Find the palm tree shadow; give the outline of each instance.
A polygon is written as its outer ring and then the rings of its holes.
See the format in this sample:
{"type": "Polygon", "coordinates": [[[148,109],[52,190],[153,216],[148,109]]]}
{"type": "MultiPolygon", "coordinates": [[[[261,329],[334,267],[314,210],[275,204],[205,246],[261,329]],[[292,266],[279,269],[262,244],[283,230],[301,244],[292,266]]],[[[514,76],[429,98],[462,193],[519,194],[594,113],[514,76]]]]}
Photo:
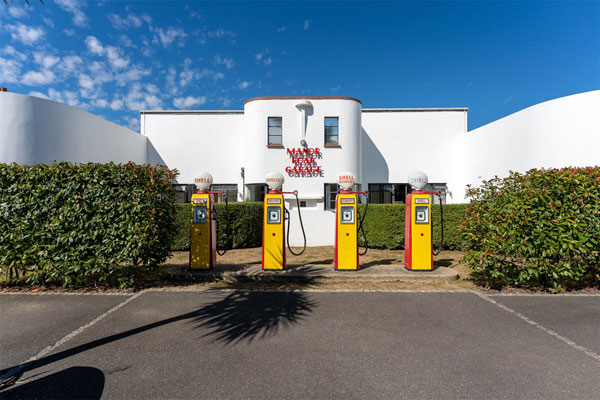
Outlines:
{"type": "Polygon", "coordinates": [[[298,323],[307,316],[317,304],[313,301],[308,299],[304,293],[298,292],[273,292],[237,291],[230,294],[224,299],[208,305],[197,311],[192,321],[198,329],[209,329],[202,337],[211,337],[217,342],[228,344],[235,344],[242,341],[252,342],[256,338],[265,338],[276,334],[281,327],[287,327],[298,323]]]}

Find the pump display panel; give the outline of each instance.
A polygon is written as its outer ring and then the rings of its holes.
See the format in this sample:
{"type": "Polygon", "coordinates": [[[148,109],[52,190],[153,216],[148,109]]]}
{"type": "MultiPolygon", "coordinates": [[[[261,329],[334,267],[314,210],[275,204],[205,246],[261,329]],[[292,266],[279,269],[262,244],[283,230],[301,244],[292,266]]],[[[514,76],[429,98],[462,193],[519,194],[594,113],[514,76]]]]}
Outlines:
{"type": "Polygon", "coordinates": [[[200,206],[194,206],[193,209],[193,223],[206,223],[207,221],[207,208],[204,204],[200,206]]]}
{"type": "Polygon", "coordinates": [[[425,206],[415,206],[415,224],[428,224],[429,222],[429,207],[425,206]]]}
{"type": "Polygon", "coordinates": [[[341,221],[339,221],[343,224],[354,224],[355,219],[354,212],[354,207],[352,206],[341,206],[341,211],[340,216],[341,214],[341,221]]]}
{"type": "Polygon", "coordinates": [[[277,206],[268,206],[267,209],[267,223],[270,224],[280,224],[281,222],[281,207],[277,206]]]}

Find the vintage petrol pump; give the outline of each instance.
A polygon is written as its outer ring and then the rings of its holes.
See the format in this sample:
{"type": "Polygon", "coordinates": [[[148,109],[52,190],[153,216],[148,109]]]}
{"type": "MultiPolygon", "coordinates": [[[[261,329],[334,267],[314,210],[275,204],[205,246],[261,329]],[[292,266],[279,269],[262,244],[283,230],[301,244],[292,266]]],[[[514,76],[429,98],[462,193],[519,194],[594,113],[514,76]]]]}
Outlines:
{"type": "Polygon", "coordinates": [[[227,224],[226,231],[227,243],[225,249],[217,249],[217,233],[219,221],[219,216],[214,206],[215,203],[213,194],[222,192],[209,192],[208,190],[213,182],[213,178],[209,173],[203,172],[195,179],[195,183],[199,190],[197,193],[192,195],[191,204],[190,254],[189,265],[191,269],[211,269],[216,266],[216,254],[223,255],[231,246],[231,236],[227,203],[227,196],[225,192],[223,194],[226,205],[226,214],[227,224]]]}
{"type": "Polygon", "coordinates": [[[408,180],[413,190],[406,198],[405,225],[405,256],[404,263],[406,268],[410,270],[418,270],[429,271],[433,270],[433,255],[439,254],[443,245],[443,211],[441,197],[439,192],[426,192],[422,190],[428,182],[427,175],[420,171],[415,171],[409,175],[408,180]],[[440,201],[441,233],[441,239],[439,248],[437,252],[432,251],[432,239],[433,225],[431,217],[431,195],[437,195],[440,201]]]}
{"type": "Polygon", "coordinates": [[[264,202],[262,261],[262,269],[267,269],[282,270],[286,268],[286,254],[285,250],[286,236],[284,226],[285,220],[288,219],[287,238],[288,248],[293,255],[299,256],[306,250],[306,238],[301,216],[299,199],[297,191],[291,192],[282,192],[281,189],[284,182],[284,177],[281,173],[275,172],[270,172],[266,178],[266,182],[269,187],[269,192],[265,195],[264,202]],[[290,222],[289,213],[284,204],[284,194],[294,194],[296,198],[299,219],[304,239],[304,249],[299,253],[294,253],[289,244],[289,232],[290,222]]]}
{"type": "Polygon", "coordinates": [[[357,270],[360,268],[359,261],[359,255],[365,255],[368,249],[366,241],[366,236],[362,227],[368,205],[368,197],[365,192],[353,192],[350,190],[355,182],[353,173],[340,173],[338,176],[338,184],[342,189],[336,198],[336,220],[334,265],[336,270],[357,270]],[[358,194],[363,194],[367,199],[365,214],[361,217],[358,211],[358,194]],[[364,252],[360,253],[358,249],[358,237],[359,231],[362,231],[366,246],[364,252]]]}

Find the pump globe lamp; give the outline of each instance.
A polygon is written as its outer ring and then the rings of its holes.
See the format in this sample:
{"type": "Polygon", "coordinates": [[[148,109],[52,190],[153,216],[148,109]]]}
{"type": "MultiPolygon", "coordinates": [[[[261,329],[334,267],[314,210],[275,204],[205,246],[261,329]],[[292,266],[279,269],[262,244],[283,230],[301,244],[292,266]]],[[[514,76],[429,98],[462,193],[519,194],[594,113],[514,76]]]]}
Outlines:
{"type": "Polygon", "coordinates": [[[414,190],[422,190],[428,183],[428,177],[426,173],[421,171],[414,171],[409,174],[408,178],[408,182],[414,190]]]}
{"type": "Polygon", "coordinates": [[[266,176],[266,182],[269,187],[269,190],[272,190],[279,191],[282,187],[285,180],[284,176],[280,172],[274,171],[269,173],[266,176]]]}
{"type": "Polygon", "coordinates": [[[343,190],[350,190],[353,186],[355,182],[355,178],[353,173],[349,172],[342,172],[338,174],[338,184],[342,189],[343,190]]]}
{"type": "Polygon", "coordinates": [[[199,172],[194,179],[194,183],[198,189],[198,190],[202,191],[206,191],[209,189],[213,182],[213,178],[211,174],[207,172],[199,172]]]}

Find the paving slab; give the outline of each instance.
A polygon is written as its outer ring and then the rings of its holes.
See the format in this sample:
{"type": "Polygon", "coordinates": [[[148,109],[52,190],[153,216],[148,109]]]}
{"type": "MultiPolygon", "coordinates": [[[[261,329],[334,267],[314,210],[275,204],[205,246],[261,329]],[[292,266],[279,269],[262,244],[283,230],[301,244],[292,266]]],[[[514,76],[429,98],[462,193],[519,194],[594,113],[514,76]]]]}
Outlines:
{"type": "Polygon", "coordinates": [[[551,296],[525,296],[512,295],[508,296],[490,296],[497,302],[507,306],[555,332],[600,355],[600,296],[571,296],[567,295],[551,296]]]}
{"type": "Polygon", "coordinates": [[[80,326],[88,322],[126,299],[127,295],[68,295],[0,294],[0,370],[24,361],[33,356],[46,347],[52,345],[57,341],[80,326]]]}
{"type": "MultiPolygon", "coordinates": [[[[104,398],[152,399],[157,398],[276,398],[305,399],[360,398],[364,399],[433,398],[587,399],[596,397],[600,389],[600,363],[583,353],[472,293],[359,293],[217,291],[213,292],[147,292],[104,319],[40,361],[21,377],[21,383],[0,393],[9,399],[17,391],[31,394],[33,389],[44,390],[41,379],[63,382],[65,376],[81,377],[104,398]]],[[[46,386],[45,393],[58,398],[72,387],[46,386]]]]}
{"type": "Polygon", "coordinates": [[[211,270],[192,270],[184,265],[174,266],[167,269],[166,273],[168,277],[175,280],[190,281],[214,281],[223,280],[231,282],[303,282],[307,283],[324,280],[333,281],[411,281],[434,282],[447,282],[457,280],[459,276],[455,270],[445,267],[438,267],[432,271],[410,271],[402,265],[371,265],[367,268],[356,271],[336,270],[330,265],[312,265],[290,266],[285,270],[263,270],[259,264],[250,264],[248,265],[219,265],[211,270]]]}

